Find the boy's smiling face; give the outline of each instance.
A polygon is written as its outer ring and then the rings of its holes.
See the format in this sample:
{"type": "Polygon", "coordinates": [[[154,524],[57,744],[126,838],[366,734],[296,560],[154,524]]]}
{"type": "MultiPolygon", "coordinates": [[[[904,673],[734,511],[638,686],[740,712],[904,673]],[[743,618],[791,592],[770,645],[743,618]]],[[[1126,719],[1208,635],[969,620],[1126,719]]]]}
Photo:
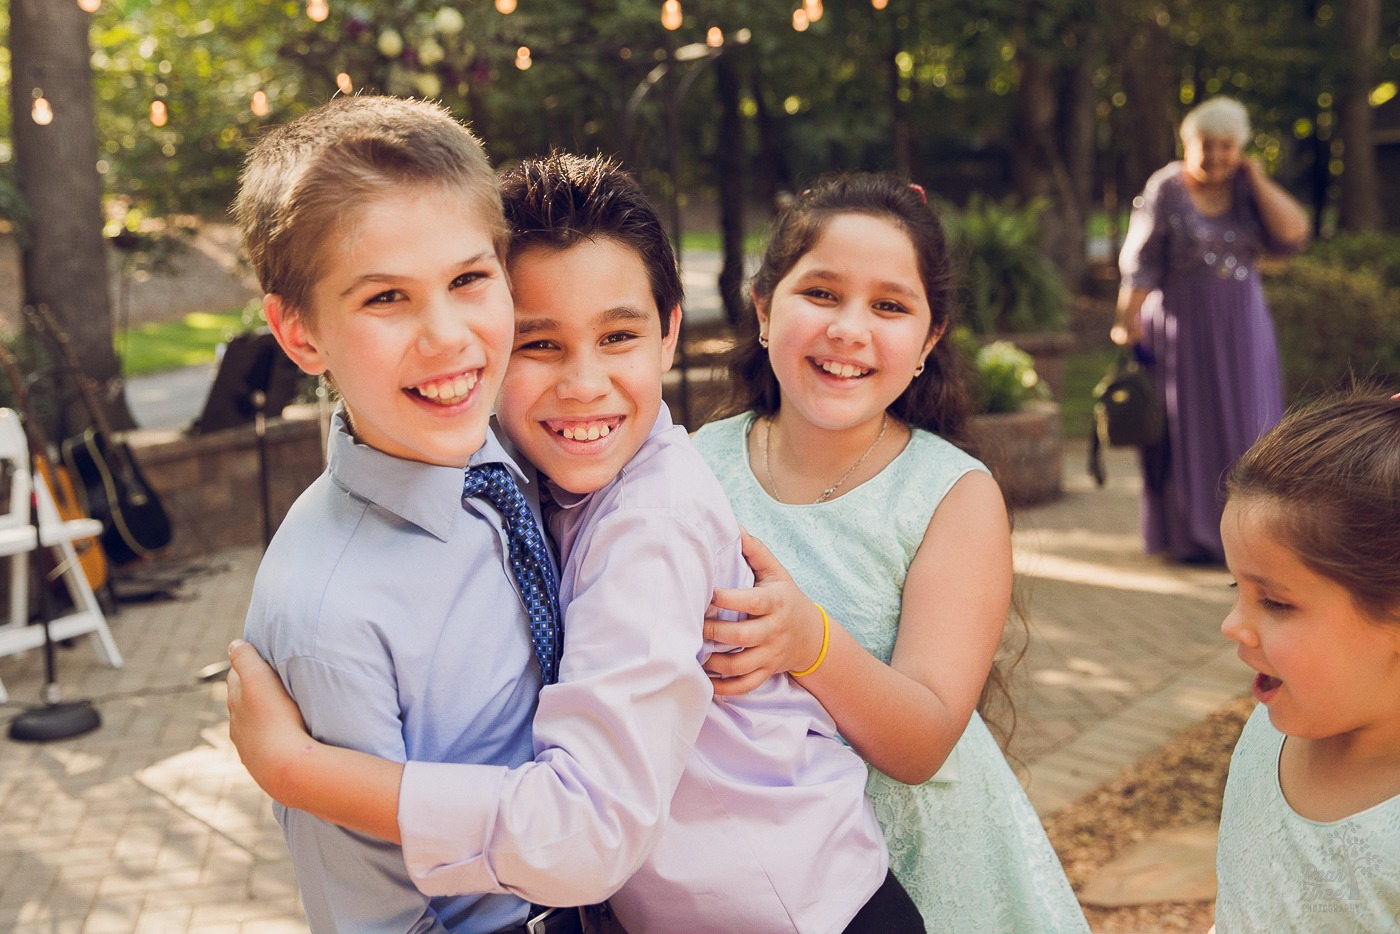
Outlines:
{"type": "Polygon", "coordinates": [[[509,438],[540,471],[564,489],[580,495],[593,492],[609,484],[638,451],[650,433],[662,403],[661,380],[672,364],[680,321],[680,308],[669,309],[671,325],[665,338],[643,261],[633,249],[602,237],[562,249],[529,246],[513,257],[510,266],[516,313],[516,335],[510,364],[497,405],[498,420],[509,438]]]}
{"type": "Polygon", "coordinates": [[[345,402],[356,438],[378,450],[408,460],[461,468],[484,442],[492,405],[507,363],[513,324],[511,296],[489,226],[463,197],[434,185],[400,186],[391,195],[368,203],[351,212],[352,221],[325,255],[323,273],[313,288],[310,315],[289,313],[275,294],[263,302],[269,323],[288,355],[310,375],[330,372],[345,402]]]}

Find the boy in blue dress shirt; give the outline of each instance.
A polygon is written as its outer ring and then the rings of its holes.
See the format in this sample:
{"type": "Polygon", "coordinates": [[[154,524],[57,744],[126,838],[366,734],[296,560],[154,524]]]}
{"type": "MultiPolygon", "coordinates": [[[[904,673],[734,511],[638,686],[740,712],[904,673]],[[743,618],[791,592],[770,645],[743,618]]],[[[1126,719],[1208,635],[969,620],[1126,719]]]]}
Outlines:
{"type": "MultiPolygon", "coordinates": [[[[487,425],[508,360],[513,332],[512,303],[503,263],[507,234],[496,179],[479,142],[439,106],[376,96],[336,100],[267,135],[250,152],[235,210],[263,290],[266,318],[283,348],[306,372],[331,378],[342,399],[329,442],[327,469],[295,503],[265,554],[255,584],[245,635],[279,671],[316,737],[389,758],[513,766],[532,759],[531,722],[541,682],[528,620],[514,586],[500,514],[481,499],[463,499],[464,467],[497,462],[529,491],[533,472],[520,470],[487,425]]],[[[309,921],[314,931],[482,932],[522,924],[530,906],[507,893],[429,899],[413,887],[400,848],[278,806],[309,921]]]]}
{"type": "Polygon", "coordinates": [[[551,529],[560,548],[568,636],[558,683],[543,688],[535,724],[535,761],[511,770],[412,760],[406,765],[309,742],[267,671],[248,651],[235,650],[231,708],[239,751],[260,783],[278,798],[364,832],[401,842],[414,880],[425,892],[514,891],[543,903],[589,902],[605,897],[631,934],[671,931],[834,932],[923,930],[916,908],[887,871],[883,842],[864,796],[865,765],[835,738],[835,726],[813,697],[783,674],[743,697],[710,701],[701,623],[713,587],[746,586],[751,578],[740,551],[740,532],[718,483],[661,402],[661,375],[670,367],[678,334],[681,287],[664,229],[634,181],[605,160],[558,155],[525,163],[506,174],[502,187],[513,232],[510,268],[517,310],[514,352],[497,408],[502,426],[518,449],[549,477],[551,529]]]}

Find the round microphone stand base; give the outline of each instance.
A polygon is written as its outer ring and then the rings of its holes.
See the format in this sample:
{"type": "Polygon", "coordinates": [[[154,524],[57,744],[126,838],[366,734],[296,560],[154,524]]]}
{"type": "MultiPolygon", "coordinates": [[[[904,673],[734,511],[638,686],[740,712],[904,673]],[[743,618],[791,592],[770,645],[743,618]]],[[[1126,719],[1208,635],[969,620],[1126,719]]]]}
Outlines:
{"type": "Polygon", "coordinates": [[[87,701],[75,701],[33,707],[16,717],[10,724],[9,736],[12,740],[30,742],[44,742],[72,738],[92,731],[101,726],[100,715],[95,707],[87,701]]]}

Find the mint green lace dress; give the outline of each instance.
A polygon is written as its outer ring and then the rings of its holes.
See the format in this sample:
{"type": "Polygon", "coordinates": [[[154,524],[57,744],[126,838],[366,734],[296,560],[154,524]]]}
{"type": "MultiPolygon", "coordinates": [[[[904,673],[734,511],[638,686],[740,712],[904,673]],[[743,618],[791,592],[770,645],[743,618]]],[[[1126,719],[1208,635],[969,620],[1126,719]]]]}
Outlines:
{"type": "MultiPolygon", "coordinates": [[[[889,845],[891,867],[921,910],[929,932],[994,932],[1000,934],[1088,931],[1088,927],[1039,819],[983,720],[975,713],[947,763],[928,783],[906,786],[871,767],[867,790],[889,845]]],[[[757,482],[747,460],[746,435],[755,418],[748,413],[704,426],[695,436],[696,444],[722,484],[742,525],[770,548],[809,597],[825,606],[863,646],[887,663],[892,655],[900,614],[903,582],[935,508],[954,483],[967,472],[987,470],[981,463],[935,435],[916,430],[907,448],[878,476],[832,500],[818,505],[789,505],[775,502],[757,482]]]]}
{"type": "Polygon", "coordinates": [[[1339,820],[1327,822],[1305,818],[1292,809],[1281,788],[1277,772],[1285,738],[1270,722],[1266,705],[1259,704],[1245,725],[1232,755],[1224,794],[1217,855],[1218,893],[1214,917],[1218,934],[1301,931],[1311,934],[1343,934],[1400,931],[1400,794],[1339,820]]]}

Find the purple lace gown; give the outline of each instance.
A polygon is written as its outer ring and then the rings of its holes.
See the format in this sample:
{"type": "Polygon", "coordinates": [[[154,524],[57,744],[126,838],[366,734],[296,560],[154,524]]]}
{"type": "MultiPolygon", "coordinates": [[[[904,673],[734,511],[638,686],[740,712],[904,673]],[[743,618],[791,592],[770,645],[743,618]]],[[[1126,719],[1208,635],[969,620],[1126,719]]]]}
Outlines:
{"type": "Polygon", "coordinates": [[[1167,410],[1168,436],[1165,443],[1142,453],[1144,482],[1142,527],[1148,553],[1162,553],[1184,561],[1224,560],[1219,525],[1223,507],[1223,482],[1228,469],[1261,434],[1281,419],[1283,392],[1275,332],[1255,264],[1260,253],[1287,251],[1270,237],[1259,215],[1244,171],[1236,172],[1230,210],[1217,218],[1200,214],[1186,191],[1182,163],[1172,163],[1154,174],[1136,200],[1119,263],[1124,284],[1151,292],[1141,308],[1143,340],[1154,362],[1149,367],[1167,410]]]}

